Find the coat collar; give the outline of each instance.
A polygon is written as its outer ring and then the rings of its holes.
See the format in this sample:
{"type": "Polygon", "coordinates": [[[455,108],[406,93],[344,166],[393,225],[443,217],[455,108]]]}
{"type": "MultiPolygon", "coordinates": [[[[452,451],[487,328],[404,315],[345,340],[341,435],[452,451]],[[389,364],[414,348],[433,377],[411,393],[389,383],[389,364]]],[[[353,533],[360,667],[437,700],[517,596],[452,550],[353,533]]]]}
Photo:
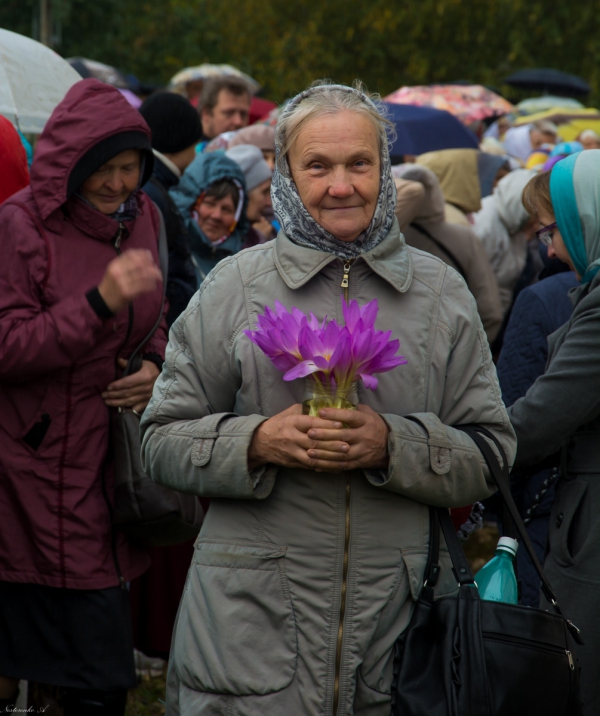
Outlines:
{"type": "MultiPolygon", "coordinates": [[[[413,270],[412,257],[395,218],[392,227],[385,239],[373,249],[359,257],[365,261],[372,271],[385,280],[398,291],[402,293],[408,290],[412,280],[413,270]]],[[[334,255],[294,244],[281,230],[275,241],[275,262],[277,269],[287,286],[294,290],[300,288],[330,263],[338,258],[334,255]]]]}

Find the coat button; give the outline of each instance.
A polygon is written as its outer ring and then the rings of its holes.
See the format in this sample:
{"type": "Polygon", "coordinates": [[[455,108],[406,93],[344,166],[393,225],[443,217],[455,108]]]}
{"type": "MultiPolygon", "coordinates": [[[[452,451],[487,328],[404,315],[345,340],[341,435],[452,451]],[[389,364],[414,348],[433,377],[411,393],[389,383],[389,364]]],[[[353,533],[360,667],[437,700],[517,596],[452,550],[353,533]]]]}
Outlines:
{"type": "Polygon", "coordinates": [[[557,517],[555,523],[557,528],[560,528],[561,524],[562,525],[564,518],[564,513],[561,512],[557,517]]]}

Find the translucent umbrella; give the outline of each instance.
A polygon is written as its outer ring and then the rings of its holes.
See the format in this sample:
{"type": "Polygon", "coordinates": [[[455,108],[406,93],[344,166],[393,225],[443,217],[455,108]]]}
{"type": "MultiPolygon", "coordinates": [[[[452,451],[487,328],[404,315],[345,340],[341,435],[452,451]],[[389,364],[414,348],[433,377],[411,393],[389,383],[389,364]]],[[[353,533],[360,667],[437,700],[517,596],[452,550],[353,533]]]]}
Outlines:
{"type": "Polygon", "coordinates": [[[66,61],[53,51],[40,43],[19,34],[0,29],[0,114],[4,115],[23,132],[28,133],[39,134],[56,106],[64,97],[69,88],[82,78],[66,61]]]}
{"type": "Polygon", "coordinates": [[[228,64],[212,64],[206,63],[198,66],[185,68],[172,77],[168,85],[176,91],[180,91],[190,82],[202,81],[212,77],[227,75],[241,78],[246,81],[252,94],[255,94],[261,87],[259,83],[248,75],[242,72],[238,69],[228,64]]]}
{"type": "Polygon", "coordinates": [[[516,107],[519,113],[525,115],[529,115],[540,112],[557,108],[580,109],[585,109],[584,104],[573,98],[566,98],[554,95],[544,95],[544,96],[529,98],[520,102],[516,107]]]}
{"type": "Polygon", "coordinates": [[[383,98],[387,102],[397,104],[406,104],[431,107],[449,112],[457,117],[466,125],[492,117],[503,115],[514,111],[513,105],[495,93],[480,85],[431,85],[425,86],[404,87],[383,98]]]}
{"type": "Polygon", "coordinates": [[[120,71],[114,67],[97,61],[81,57],[66,58],[68,63],[75,69],[82,78],[95,78],[119,89],[129,89],[129,85],[126,79],[120,71]]]}

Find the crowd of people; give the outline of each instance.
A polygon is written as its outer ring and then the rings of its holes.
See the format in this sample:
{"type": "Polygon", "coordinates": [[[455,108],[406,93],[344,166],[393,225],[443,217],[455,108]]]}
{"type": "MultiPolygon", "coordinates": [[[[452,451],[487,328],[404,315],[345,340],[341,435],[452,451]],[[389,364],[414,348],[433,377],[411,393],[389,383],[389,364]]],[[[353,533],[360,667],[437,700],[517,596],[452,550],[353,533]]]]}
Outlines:
{"type": "MultiPolygon", "coordinates": [[[[579,650],[585,716],[600,714],[600,643],[596,500],[600,429],[600,287],[600,137],[590,128],[572,142],[561,142],[560,127],[544,120],[512,128],[504,117],[490,127],[479,148],[431,151],[392,166],[388,147],[392,128],[380,103],[362,88],[318,82],[283,105],[277,121],[249,124],[251,91],[243,78],[211,78],[191,97],[158,91],[135,109],[117,89],[91,78],[76,83],[56,108],[36,143],[32,163],[17,129],[0,116],[0,590],[0,713],[16,705],[21,680],[58,687],[64,716],[122,716],[139,665],[168,660],[167,714],[206,714],[389,714],[394,642],[407,625],[422,585],[429,540],[428,505],[455,509],[456,527],[483,501],[486,520],[500,520],[491,479],[471,439],[456,425],[480,423],[500,442],[512,466],[512,491],[565,614],[581,629],[585,643],[579,650]],[[407,364],[382,375],[374,392],[360,383],[358,411],[328,408],[315,417],[303,415],[301,383],[287,382],[244,334],[275,301],[302,312],[342,320],[342,300],[378,301],[378,326],[400,339],[407,364]],[[142,467],[157,484],[198,498],[206,515],[198,539],[165,546],[143,545],[115,526],[116,415],[140,416],[142,467]]],[[[517,554],[524,606],[549,608],[527,554],[517,554]]],[[[445,558],[435,595],[451,594],[457,585],[445,558]]]]}

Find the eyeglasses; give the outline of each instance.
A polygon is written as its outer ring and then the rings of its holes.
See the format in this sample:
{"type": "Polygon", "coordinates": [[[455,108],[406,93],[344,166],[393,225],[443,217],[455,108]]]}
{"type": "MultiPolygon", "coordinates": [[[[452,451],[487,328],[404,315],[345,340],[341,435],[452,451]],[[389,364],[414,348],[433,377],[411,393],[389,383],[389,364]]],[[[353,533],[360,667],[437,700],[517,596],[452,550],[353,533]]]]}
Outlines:
{"type": "Polygon", "coordinates": [[[552,245],[553,233],[557,227],[557,223],[555,222],[551,224],[543,227],[536,232],[536,236],[540,242],[549,247],[552,245]]]}

